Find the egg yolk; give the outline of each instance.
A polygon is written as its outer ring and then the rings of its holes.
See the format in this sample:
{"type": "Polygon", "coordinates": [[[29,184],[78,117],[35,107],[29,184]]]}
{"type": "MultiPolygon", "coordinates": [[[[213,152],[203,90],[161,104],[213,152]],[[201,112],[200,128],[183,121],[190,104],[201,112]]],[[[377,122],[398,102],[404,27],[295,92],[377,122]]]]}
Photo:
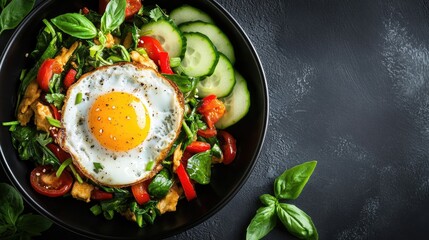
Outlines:
{"type": "Polygon", "coordinates": [[[114,151],[125,151],[133,149],[143,142],[147,136],[150,128],[150,121],[149,114],[140,99],[128,93],[122,92],[111,92],[106,94],[99,96],[92,105],[89,112],[88,121],[89,126],[92,133],[102,146],[114,151]]]}

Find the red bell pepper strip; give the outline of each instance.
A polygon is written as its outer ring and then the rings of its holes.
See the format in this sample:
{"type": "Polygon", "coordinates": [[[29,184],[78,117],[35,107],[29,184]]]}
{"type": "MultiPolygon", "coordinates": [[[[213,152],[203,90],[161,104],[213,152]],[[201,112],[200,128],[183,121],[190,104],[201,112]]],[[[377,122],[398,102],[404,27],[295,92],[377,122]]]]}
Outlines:
{"type": "Polygon", "coordinates": [[[188,175],[183,165],[184,164],[180,164],[177,169],[176,172],[178,176],[180,182],[184,191],[186,199],[189,201],[190,201],[198,196],[197,195],[188,175]]]}
{"type": "Polygon", "coordinates": [[[61,113],[59,113],[58,109],[52,104],[48,105],[50,106],[51,111],[54,118],[54,119],[59,120],[61,120],[61,113]]]}
{"type": "Polygon", "coordinates": [[[197,135],[198,135],[205,138],[209,138],[213,137],[217,135],[217,130],[215,129],[200,129],[197,131],[197,135]]]}
{"type": "Polygon", "coordinates": [[[138,204],[141,205],[150,201],[150,196],[147,190],[148,186],[148,181],[144,181],[146,182],[139,183],[132,186],[131,187],[132,192],[135,199],[138,204]]]}
{"type": "Polygon", "coordinates": [[[106,200],[111,199],[113,198],[113,194],[108,192],[103,191],[98,189],[93,189],[91,192],[91,199],[96,200],[106,200]]]}
{"type": "Polygon", "coordinates": [[[204,152],[210,149],[211,147],[211,145],[209,143],[200,141],[194,141],[186,147],[186,151],[190,152],[191,153],[197,153],[204,152]]]}
{"type": "Polygon", "coordinates": [[[161,73],[170,74],[174,74],[170,66],[170,61],[168,52],[161,52],[158,54],[159,58],[158,62],[161,69],[161,73]]]}

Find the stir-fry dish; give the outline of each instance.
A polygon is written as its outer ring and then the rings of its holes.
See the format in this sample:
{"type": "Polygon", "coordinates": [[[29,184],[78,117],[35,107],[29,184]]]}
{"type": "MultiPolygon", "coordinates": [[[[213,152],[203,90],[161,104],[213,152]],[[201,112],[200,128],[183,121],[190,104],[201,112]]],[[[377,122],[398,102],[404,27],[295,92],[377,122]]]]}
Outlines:
{"type": "Polygon", "coordinates": [[[141,227],[153,223],[156,217],[167,212],[175,212],[179,200],[192,201],[199,198],[195,186],[210,184],[211,170],[217,164],[233,164],[237,151],[236,140],[226,129],[245,116],[250,106],[250,96],[245,79],[234,69],[235,55],[231,42],[208,14],[190,5],[183,5],[169,12],[157,5],[146,6],[139,0],[100,0],[98,9],[83,8],[76,12],[63,14],[43,21],[44,25],[37,36],[35,49],[26,56],[33,65],[22,71],[16,109],[16,121],[2,123],[10,128],[13,143],[21,160],[33,162],[35,166],[29,177],[32,186],[36,192],[49,197],[71,197],[88,203],[88,207],[94,215],[102,215],[107,219],[112,219],[115,214],[135,222],[141,227]]]}

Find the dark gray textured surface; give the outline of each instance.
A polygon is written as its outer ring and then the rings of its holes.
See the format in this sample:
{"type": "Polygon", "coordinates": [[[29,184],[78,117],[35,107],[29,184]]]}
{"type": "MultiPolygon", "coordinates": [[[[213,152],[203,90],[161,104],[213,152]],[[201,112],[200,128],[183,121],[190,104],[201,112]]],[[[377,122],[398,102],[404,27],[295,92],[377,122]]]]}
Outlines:
{"type": "MultiPolygon", "coordinates": [[[[230,203],[207,221],[170,239],[244,239],[247,225],[259,206],[258,196],[264,193],[271,193],[273,179],[287,168],[315,158],[319,163],[312,177],[300,197],[293,202],[313,217],[321,239],[423,239],[429,232],[429,152],[429,82],[429,3],[425,1],[407,1],[397,0],[383,1],[363,0],[359,1],[273,0],[266,1],[250,0],[218,0],[242,26],[258,52],[265,70],[270,94],[270,121],[264,147],[255,167],[247,182],[230,203]]],[[[77,239],[78,238],[54,226],[43,238],[77,239]]],[[[268,235],[267,239],[295,239],[282,228],[277,227],[268,235]]]]}

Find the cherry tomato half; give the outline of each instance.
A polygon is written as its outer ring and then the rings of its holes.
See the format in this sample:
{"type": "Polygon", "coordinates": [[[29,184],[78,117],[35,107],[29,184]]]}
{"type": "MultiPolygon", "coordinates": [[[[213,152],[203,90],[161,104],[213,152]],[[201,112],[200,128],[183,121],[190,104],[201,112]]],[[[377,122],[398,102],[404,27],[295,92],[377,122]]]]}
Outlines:
{"type": "Polygon", "coordinates": [[[61,73],[62,69],[61,65],[54,59],[46,59],[41,65],[38,72],[37,79],[39,86],[43,91],[48,92],[49,92],[49,86],[50,80],[55,72],[57,74],[61,73]]]}
{"type": "Polygon", "coordinates": [[[214,95],[210,95],[202,99],[202,102],[199,108],[197,109],[199,113],[203,115],[203,117],[207,124],[209,128],[210,129],[214,129],[214,126],[217,121],[224,115],[226,109],[225,106],[222,101],[218,100],[216,96],[214,95]]]}
{"type": "Polygon", "coordinates": [[[199,129],[197,132],[198,135],[205,138],[209,138],[213,137],[217,135],[217,130],[215,129],[199,129]]]}
{"type": "MultiPolygon", "coordinates": [[[[139,11],[142,6],[141,0],[126,0],[125,18],[127,19],[131,17],[139,11]]],[[[99,13],[102,14],[103,14],[106,8],[106,7],[110,0],[99,0],[99,13]]]]}
{"type": "Polygon", "coordinates": [[[235,159],[236,155],[236,141],[234,137],[229,133],[223,130],[222,130],[218,132],[218,137],[221,147],[223,155],[223,163],[227,165],[228,164],[229,164],[235,159]]]}
{"type": "Polygon", "coordinates": [[[69,172],[63,171],[60,177],[56,177],[56,172],[51,165],[45,166],[39,166],[34,169],[31,173],[30,177],[30,181],[32,186],[35,191],[43,195],[51,197],[58,197],[63,195],[70,191],[73,183],[73,179],[69,172]]]}
{"type": "Polygon", "coordinates": [[[135,199],[137,203],[141,205],[148,202],[150,200],[150,196],[147,190],[148,186],[148,181],[144,181],[146,182],[139,183],[132,186],[131,187],[132,192],[135,199]]]}

